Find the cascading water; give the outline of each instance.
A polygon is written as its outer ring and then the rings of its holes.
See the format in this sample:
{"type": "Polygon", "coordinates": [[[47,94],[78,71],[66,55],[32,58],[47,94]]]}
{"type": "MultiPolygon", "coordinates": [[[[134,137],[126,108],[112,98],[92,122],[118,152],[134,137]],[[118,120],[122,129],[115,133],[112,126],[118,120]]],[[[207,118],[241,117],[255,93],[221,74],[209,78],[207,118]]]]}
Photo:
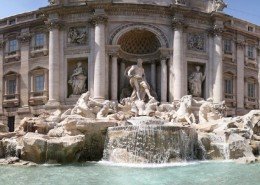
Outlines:
{"type": "Polygon", "coordinates": [[[210,144],[217,147],[220,153],[224,160],[229,160],[230,158],[230,156],[229,143],[228,143],[225,135],[210,135],[210,139],[212,143],[210,144]]]}
{"type": "Polygon", "coordinates": [[[176,162],[196,159],[197,138],[197,134],[195,130],[191,128],[187,127],[175,126],[165,126],[161,124],[154,124],[150,125],[148,119],[146,122],[141,119],[142,124],[133,126],[117,127],[112,127],[108,129],[103,158],[103,160],[108,161],[119,163],[161,163],[176,162]]]}

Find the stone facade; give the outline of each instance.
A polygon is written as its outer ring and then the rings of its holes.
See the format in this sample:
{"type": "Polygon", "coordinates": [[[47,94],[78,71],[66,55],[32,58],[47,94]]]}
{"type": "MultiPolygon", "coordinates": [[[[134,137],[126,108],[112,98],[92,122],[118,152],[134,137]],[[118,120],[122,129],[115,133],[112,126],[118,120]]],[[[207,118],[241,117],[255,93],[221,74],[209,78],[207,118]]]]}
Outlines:
{"type": "Polygon", "coordinates": [[[86,90],[90,91],[92,97],[99,101],[107,99],[117,101],[131,93],[129,82],[124,72],[140,58],[144,60],[143,66],[145,70],[146,78],[158,100],[165,102],[179,101],[184,95],[189,94],[188,81],[189,76],[194,72],[196,66],[200,66],[201,73],[205,75],[205,79],[202,83],[202,96],[196,98],[212,98],[214,102],[218,103],[225,100],[229,108],[229,115],[241,115],[252,109],[258,109],[260,92],[259,80],[260,74],[260,26],[226,15],[221,12],[225,6],[222,1],[204,0],[167,0],[161,1],[149,0],[145,1],[127,0],[114,1],[68,0],[50,0],[50,5],[39,10],[10,17],[0,20],[0,118],[6,124],[18,123],[25,116],[38,115],[44,111],[60,108],[65,110],[75,104],[79,96],[73,94],[73,89],[68,83],[79,61],[86,72],[86,90]]]}

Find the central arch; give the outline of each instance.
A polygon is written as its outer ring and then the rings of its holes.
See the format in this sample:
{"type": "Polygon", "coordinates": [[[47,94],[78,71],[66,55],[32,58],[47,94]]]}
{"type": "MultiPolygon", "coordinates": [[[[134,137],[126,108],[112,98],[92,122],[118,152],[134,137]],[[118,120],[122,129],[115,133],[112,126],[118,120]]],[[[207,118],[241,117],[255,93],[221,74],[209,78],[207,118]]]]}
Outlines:
{"type": "Polygon", "coordinates": [[[151,25],[141,24],[128,24],[120,27],[114,31],[110,38],[110,44],[119,47],[119,54],[117,59],[118,77],[118,100],[131,95],[131,87],[129,83],[129,79],[125,75],[125,70],[136,63],[137,58],[141,58],[144,60],[143,67],[144,68],[147,82],[150,84],[151,90],[152,95],[160,99],[161,95],[161,57],[161,52],[160,48],[168,48],[169,44],[167,39],[161,30],[155,26],[151,25]]]}

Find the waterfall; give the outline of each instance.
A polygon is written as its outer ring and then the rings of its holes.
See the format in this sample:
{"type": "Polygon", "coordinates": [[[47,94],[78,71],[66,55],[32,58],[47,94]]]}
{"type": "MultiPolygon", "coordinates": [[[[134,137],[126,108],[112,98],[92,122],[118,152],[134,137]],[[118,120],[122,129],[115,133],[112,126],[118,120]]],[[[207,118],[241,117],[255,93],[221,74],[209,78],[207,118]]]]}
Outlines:
{"type": "Polygon", "coordinates": [[[216,146],[218,150],[220,153],[220,154],[224,160],[228,160],[230,159],[230,155],[229,144],[227,141],[226,135],[225,134],[223,135],[210,135],[210,139],[212,143],[210,144],[216,146]]]}
{"type": "Polygon", "coordinates": [[[4,139],[3,140],[4,153],[5,157],[15,157],[19,156],[17,149],[17,140],[14,138],[6,139],[8,138],[4,139]]]}
{"type": "Polygon", "coordinates": [[[163,163],[184,161],[196,159],[197,134],[195,130],[191,128],[185,127],[172,126],[154,125],[148,125],[142,124],[138,126],[112,127],[108,129],[104,152],[103,160],[120,163],[163,163]]]}

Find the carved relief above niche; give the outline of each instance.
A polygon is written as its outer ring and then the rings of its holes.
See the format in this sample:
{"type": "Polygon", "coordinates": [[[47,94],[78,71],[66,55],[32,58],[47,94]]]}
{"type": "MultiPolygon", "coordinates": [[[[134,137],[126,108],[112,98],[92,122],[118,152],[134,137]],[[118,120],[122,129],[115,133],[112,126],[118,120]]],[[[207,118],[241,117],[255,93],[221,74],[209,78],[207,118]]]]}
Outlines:
{"type": "Polygon", "coordinates": [[[88,41],[88,35],[87,28],[85,27],[70,27],[68,31],[68,43],[70,44],[83,45],[87,43],[88,41]]]}
{"type": "Polygon", "coordinates": [[[205,51],[205,34],[203,33],[189,33],[187,37],[187,46],[189,50],[200,51],[205,51]]]}

